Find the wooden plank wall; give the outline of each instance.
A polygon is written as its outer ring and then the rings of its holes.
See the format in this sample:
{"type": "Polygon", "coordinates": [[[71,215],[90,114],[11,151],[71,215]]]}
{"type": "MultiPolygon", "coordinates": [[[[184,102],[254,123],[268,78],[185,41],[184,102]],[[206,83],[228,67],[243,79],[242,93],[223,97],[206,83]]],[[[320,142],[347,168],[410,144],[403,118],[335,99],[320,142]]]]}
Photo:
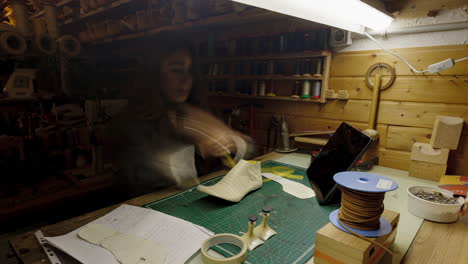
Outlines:
{"type": "MultiPolygon", "coordinates": [[[[278,116],[282,113],[286,114],[291,131],[325,129],[335,129],[343,120],[358,128],[366,129],[371,101],[371,91],[365,84],[365,73],[370,66],[378,62],[384,62],[394,66],[397,76],[395,82],[390,88],[382,92],[378,120],[378,130],[380,134],[379,151],[380,165],[405,170],[409,169],[411,145],[415,142],[429,142],[435,117],[439,115],[457,116],[465,119],[465,125],[458,149],[450,154],[448,173],[468,175],[468,61],[461,62],[453,68],[437,74],[415,74],[400,60],[389,54],[382,51],[361,51],[357,52],[334,53],[331,70],[330,88],[336,90],[347,89],[351,97],[348,101],[330,100],[325,104],[263,100],[224,99],[213,102],[218,109],[226,109],[248,103],[258,103],[264,107],[256,111],[256,134],[255,138],[261,147],[265,146],[267,131],[272,114],[278,116]]],[[[422,69],[433,63],[449,58],[457,59],[468,56],[468,45],[446,46],[397,49],[392,50],[407,58],[416,68],[422,69]]]]}

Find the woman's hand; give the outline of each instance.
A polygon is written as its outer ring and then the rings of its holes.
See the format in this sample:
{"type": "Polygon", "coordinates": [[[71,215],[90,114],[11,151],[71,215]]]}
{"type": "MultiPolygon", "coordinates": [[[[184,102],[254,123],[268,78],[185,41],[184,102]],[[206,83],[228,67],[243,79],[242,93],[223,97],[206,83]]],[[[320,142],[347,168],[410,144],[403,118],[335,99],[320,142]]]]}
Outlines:
{"type": "Polygon", "coordinates": [[[236,145],[232,138],[233,135],[237,135],[238,133],[232,130],[221,121],[209,113],[198,108],[188,105],[184,105],[185,116],[176,116],[178,131],[185,137],[197,145],[201,155],[205,158],[208,157],[220,157],[236,152],[236,145]]]}

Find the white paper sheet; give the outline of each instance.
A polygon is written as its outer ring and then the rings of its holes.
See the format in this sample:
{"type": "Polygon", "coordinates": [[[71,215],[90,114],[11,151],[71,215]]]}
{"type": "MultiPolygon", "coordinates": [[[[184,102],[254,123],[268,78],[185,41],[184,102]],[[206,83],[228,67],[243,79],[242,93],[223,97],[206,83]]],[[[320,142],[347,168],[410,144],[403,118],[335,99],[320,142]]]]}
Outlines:
{"type": "MultiPolygon", "coordinates": [[[[196,225],[184,220],[149,209],[128,205],[122,205],[105,216],[104,216],[91,223],[109,225],[114,229],[119,232],[133,235],[158,242],[164,248],[168,255],[165,263],[170,264],[182,264],[200,249],[202,242],[214,233],[202,227],[196,225]]],[[[87,242],[79,238],[77,234],[81,228],[80,228],[65,235],[56,237],[45,237],[49,243],[65,252],[81,262],[85,264],[99,263],[102,264],[119,264],[110,251],[101,247],[87,242]]]]}

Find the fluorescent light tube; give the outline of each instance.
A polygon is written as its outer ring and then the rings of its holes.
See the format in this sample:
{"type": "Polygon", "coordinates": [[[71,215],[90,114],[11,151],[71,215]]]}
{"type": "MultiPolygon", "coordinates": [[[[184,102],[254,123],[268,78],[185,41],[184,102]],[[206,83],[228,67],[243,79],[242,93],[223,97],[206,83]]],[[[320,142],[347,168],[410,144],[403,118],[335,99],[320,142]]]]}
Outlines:
{"type": "Polygon", "coordinates": [[[389,16],[378,10],[358,0],[233,0],[233,1],[253,6],[288,15],[347,30],[359,33],[363,32],[365,27],[379,31],[383,31],[389,26],[393,19],[389,16]]]}

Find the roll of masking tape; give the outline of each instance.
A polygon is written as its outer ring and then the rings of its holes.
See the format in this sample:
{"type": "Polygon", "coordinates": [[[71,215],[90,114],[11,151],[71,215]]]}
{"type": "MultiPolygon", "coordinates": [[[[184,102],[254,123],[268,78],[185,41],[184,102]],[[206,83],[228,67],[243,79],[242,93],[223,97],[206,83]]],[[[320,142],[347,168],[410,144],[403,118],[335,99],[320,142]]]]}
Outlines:
{"type": "Polygon", "coordinates": [[[227,233],[221,233],[223,234],[218,234],[211,237],[204,241],[201,247],[201,252],[203,263],[208,264],[241,264],[247,257],[247,245],[243,239],[239,236],[227,233]],[[213,257],[208,254],[208,250],[212,247],[221,244],[231,244],[237,246],[241,249],[239,253],[231,257],[227,258],[219,258],[213,257]]]}

